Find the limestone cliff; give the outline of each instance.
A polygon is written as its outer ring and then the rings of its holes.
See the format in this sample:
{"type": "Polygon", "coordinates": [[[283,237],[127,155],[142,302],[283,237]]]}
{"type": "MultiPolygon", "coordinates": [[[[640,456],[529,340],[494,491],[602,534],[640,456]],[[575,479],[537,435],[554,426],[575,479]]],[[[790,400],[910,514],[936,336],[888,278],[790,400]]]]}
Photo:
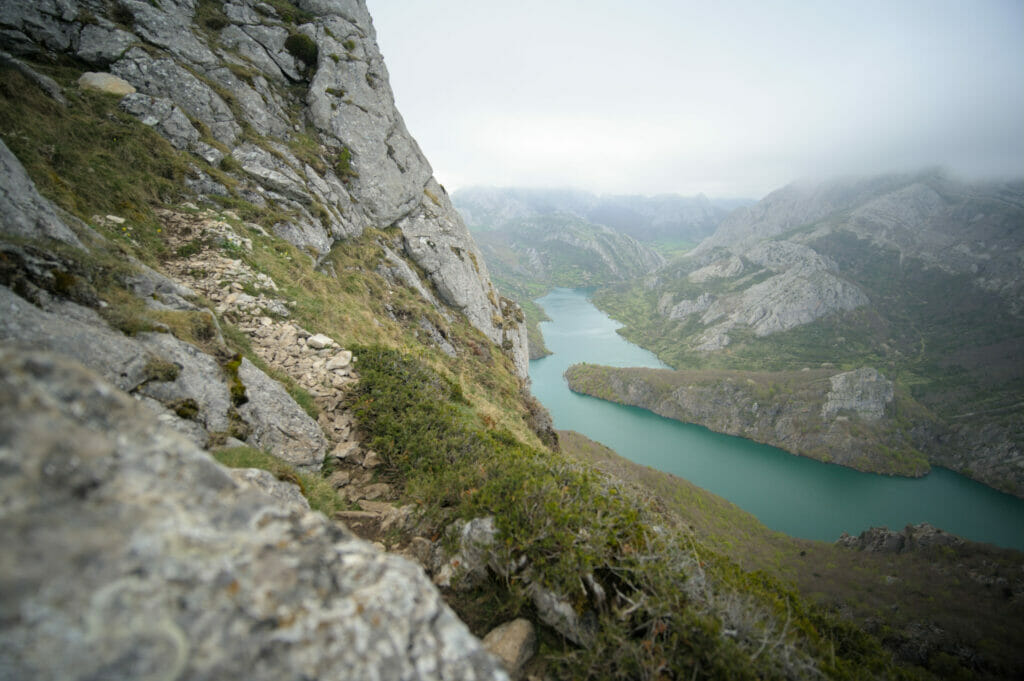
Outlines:
{"type": "Polygon", "coordinates": [[[276,5],[239,0],[218,3],[201,0],[169,0],[162,2],[86,0],[55,3],[13,0],[0,9],[0,47],[17,56],[43,57],[56,54],[120,77],[136,91],[125,96],[121,106],[166,137],[176,148],[190,150],[196,157],[188,182],[197,197],[237,195],[256,205],[272,209],[281,217],[272,227],[276,233],[320,258],[338,241],[359,235],[368,228],[398,227],[403,235],[402,251],[444,303],[462,313],[495,344],[507,348],[521,377],[527,377],[525,333],[511,305],[498,300],[479,252],[396,109],[370,16],[362,0],[310,0],[276,5]],[[228,176],[207,170],[211,165],[228,176]]]}

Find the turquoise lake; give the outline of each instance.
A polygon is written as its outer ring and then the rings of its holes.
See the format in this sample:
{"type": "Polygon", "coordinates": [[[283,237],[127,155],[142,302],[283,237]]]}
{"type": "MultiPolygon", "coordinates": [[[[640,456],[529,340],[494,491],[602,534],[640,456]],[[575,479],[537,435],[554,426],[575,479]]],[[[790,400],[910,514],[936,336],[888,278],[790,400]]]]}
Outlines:
{"type": "Polygon", "coordinates": [[[914,479],[863,473],[793,455],[776,448],[667,419],[647,411],[570,392],[562,373],[571,363],[588,362],[614,366],[666,367],[650,352],[631,344],[615,332],[620,325],[592,305],[585,290],[558,289],[537,301],[553,320],[540,325],[551,356],[529,362],[533,393],[550,411],[557,428],[579,431],[633,461],[683,477],[709,491],[727,499],[756,516],[765,526],[798,537],[834,542],[844,531],[854,535],[873,525],[899,529],[910,523],[928,522],[947,531],[978,541],[1024,550],[1024,501],[1000,492],[945,469],[936,468],[924,478],[914,479]]]}

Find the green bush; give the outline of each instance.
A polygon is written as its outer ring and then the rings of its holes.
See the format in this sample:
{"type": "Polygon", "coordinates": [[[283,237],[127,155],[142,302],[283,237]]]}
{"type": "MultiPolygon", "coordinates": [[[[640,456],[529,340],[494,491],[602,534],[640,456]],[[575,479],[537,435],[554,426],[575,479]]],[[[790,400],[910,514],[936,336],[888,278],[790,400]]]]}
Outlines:
{"type": "Polygon", "coordinates": [[[315,67],[318,59],[318,49],[315,41],[305,34],[299,33],[292,33],[286,40],[284,45],[287,50],[292,56],[301,61],[308,67],[315,67]]]}
{"type": "Polygon", "coordinates": [[[343,182],[347,182],[349,178],[358,177],[358,174],[352,166],[352,156],[351,151],[347,148],[343,147],[339,153],[338,158],[335,164],[335,172],[343,182]]]}

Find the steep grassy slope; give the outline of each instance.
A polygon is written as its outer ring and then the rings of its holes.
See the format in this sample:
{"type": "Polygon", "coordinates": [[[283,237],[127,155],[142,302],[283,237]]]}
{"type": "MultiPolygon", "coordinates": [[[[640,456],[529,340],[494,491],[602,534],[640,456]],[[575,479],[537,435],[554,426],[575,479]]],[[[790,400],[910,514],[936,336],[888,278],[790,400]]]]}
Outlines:
{"type": "Polygon", "coordinates": [[[564,452],[636,487],[667,521],[682,524],[721,553],[736,556],[745,569],[760,569],[794,586],[807,599],[842,613],[878,635],[905,660],[924,665],[943,678],[975,678],[1013,676],[1024,670],[1024,632],[1018,624],[1022,613],[1022,553],[971,542],[950,546],[925,547],[897,554],[860,551],[833,544],[795,539],[767,529],[748,513],[678,477],[631,462],[577,433],[558,431],[564,452]]]}

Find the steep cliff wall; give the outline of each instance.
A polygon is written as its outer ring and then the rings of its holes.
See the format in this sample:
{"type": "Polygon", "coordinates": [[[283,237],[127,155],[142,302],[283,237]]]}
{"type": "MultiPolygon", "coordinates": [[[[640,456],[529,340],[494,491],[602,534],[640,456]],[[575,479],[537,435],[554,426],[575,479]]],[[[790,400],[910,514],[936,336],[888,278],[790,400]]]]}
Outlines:
{"type": "Polygon", "coordinates": [[[59,2],[12,1],[0,9],[0,47],[17,56],[72,59],[92,70],[113,73],[136,89],[122,99],[122,107],[164,135],[177,148],[190,150],[197,158],[188,180],[197,197],[233,195],[280,214],[273,231],[320,258],[338,241],[361,234],[365,228],[399,227],[403,236],[402,250],[445,304],[461,312],[494,343],[507,349],[522,379],[528,374],[525,333],[512,305],[499,300],[475,244],[398,113],[366,3],[354,0],[259,3],[246,1],[168,0],[164,2],[86,0],[59,2]],[[211,166],[226,173],[227,178],[206,171],[211,166]]]}

